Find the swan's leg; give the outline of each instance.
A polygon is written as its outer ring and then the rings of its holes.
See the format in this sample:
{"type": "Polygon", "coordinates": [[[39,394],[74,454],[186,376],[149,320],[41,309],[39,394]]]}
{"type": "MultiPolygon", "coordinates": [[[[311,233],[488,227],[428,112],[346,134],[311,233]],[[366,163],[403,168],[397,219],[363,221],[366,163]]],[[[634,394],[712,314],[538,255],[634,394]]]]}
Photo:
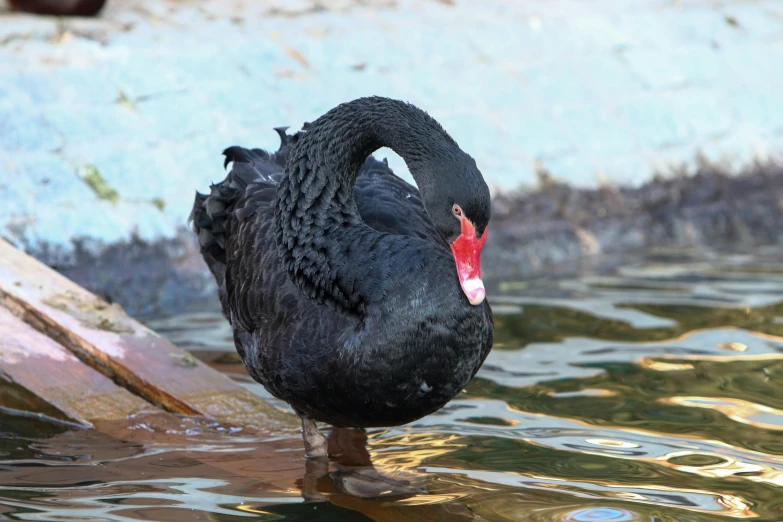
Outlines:
{"type": "Polygon", "coordinates": [[[320,433],[314,421],[308,417],[301,415],[302,423],[302,431],[304,443],[306,451],[306,457],[311,458],[324,457],[328,456],[328,445],[326,437],[320,433]]]}
{"type": "Polygon", "coordinates": [[[328,474],[329,468],[329,461],[325,458],[311,458],[306,461],[305,473],[302,484],[302,496],[306,502],[321,502],[325,501],[329,498],[318,491],[318,483],[320,479],[328,474]]]}

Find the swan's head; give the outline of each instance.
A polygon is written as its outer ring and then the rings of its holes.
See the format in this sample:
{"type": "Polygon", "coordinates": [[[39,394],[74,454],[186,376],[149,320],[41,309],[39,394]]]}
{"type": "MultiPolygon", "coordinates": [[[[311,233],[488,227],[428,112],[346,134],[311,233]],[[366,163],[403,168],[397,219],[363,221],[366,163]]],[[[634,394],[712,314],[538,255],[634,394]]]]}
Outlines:
{"type": "Polygon", "coordinates": [[[454,257],[457,273],[461,287],[471,305],[479,305],[484,301],[486,294],[480,271],[480,255],[487,236],[487,228],[491,213],[491,203],[489,190],[473,159],[458,148],[447,155],[438,157],[438,161],[429,164],[431,174],[425,187],[420,186],[427,210],[440,233],[449,244],[454,257]]]}

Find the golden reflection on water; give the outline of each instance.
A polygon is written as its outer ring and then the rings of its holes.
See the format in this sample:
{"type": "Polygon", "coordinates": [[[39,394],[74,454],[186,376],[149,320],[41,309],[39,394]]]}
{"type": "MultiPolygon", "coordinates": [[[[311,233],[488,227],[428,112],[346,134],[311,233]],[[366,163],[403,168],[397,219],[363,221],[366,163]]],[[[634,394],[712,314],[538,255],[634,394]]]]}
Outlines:
{"type": "Polygon", "coordinates": [[[648,358],[643,358],[639,363],[640,366],[647,369],[658,371],[674,371],[693,370],[694,366],[689,363],[671,363],[659,360],[648,358]]]}
{"type": "MultiPolygon", "coordinates": [[[[711,361],[720,362],[747,362],[756,361],[783,362],[783,355],[775,353],[766,353],[764,354],[732,355],[682,355],[675,356],[679,360],[690,360],[700,362],[707,362],[711,361]]],[[[748,332],[752,336],[755,332],[748,332]]],[[[661,358],[664,362],[666,359],[665,357],[661,358]]],[[[783,342],[782,337],[779,342],[783,342]]]]}
{"type": "Polygon", "coordinates": [[[748,346],[742,343],[734,342],[728,343],[719,343],[717,348],[739,352],[743,352],[747,350],[748,346]]]}
{"type": "MultiPolygon", "coordinates": [[[[774,342],[783,343],[783,335],[773,335],[768,333],[758,332],[750,332],[752,336],[767,340],[774,342]]],[[[773,318],[773,323],[783,326],[783,316],[773,318]]]]}
{"type": "Polygon", "coordinates": [[[576,392],[548,393],[552,397],[558,398],[569,397],[576,397],[574,396],[586,397],[590,396],[597,397],[607,397],[612,396],[617,394],[614,391],[602,389],[592,388],[584,388],[576,392]]]}
{"type": "Polygon", "coordinates": [[[238,511],[260,515],[264,515],[263,520],[278,520],[283,519],[283,517],[277,516],[274,513],[247,505],[241,504],[234,507],[238,510],[238,511]]]}
{"type": "MultiPolygon", "coordinates": [[[[451,502],[458,500],[466,496],[467,490],[460,493],[451,494],[437,493],[429,493],[426,495],[421,495],[392,501],[399,506],[420,506],[437,504],[451,502]]],[[[486,491],[491,491],[496,490],[493,488],[477,488],[486,491]]],[[[460,488],[464,490],[466,488],[460,488]]]]}
{"type": "Polygon", "coordinates": [[[783,470],[766,465],[743,462],[738,459],[718,454],[686,452],[680,451],[660,456],[661,464],[683,472],[691,473],[705,477],[722,479],[729,478],[759,482],[765,482],[777,486],[783,486],[783,470]],[[692,461],[712,457],[713,462],[702,464],[693,464],[692,461]],[[676,462],[686,462],[680,465],[676,462]],[[689,461],[692,465],[687,464],[689,461]]]}
{"type": "Polygon", "coordinates": [[[380,433],[368,435],[368,441],[373,448],[377,450],[372,456],[373,464],[378,467],[391,469],[404,468],[415,468],[421,466],[428,460],[438,456],[446,454],[457,449],[465,447],[464,441],[461,441],[462,437],[457,435],[432,432],[405,434],[383,438],[379,438],[380,433]],[[390,447],[391,451],[385,449],[390,447]]]}
{"type": "Polygon", "coordinates": [[[680,405],[689,407],[706,408],[718,411],[735,421],[769,430],[783,430],[783,411],[761,405],[738,399],[733,399],[701,397],[672,397],[665,399],[659,399],[660,402],[680,405]],[[765,423],[751,418],[761,414],[765,414],[776,417],[781,420],[779,424],[765,423]]]}

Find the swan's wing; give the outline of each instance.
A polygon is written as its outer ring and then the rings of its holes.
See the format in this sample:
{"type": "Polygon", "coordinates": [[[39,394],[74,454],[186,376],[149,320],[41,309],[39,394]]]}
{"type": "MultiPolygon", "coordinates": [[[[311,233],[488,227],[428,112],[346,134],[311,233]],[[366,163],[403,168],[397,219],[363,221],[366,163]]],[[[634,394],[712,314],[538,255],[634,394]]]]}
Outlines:
{"type": "MultiPolygon", "coordinates": [[[[436,242],[444,242],[426,212],[418,189],[396,176],[385,161],[379,161],[370,155],[361,168],[355,185],[354,198],[362,220],[369,226],[377,231],[414,237],[436,242]]],[[[225,150],[225,166],[232,162],[232,168],[227,178],[221,185],[238,190],[240,198],[233,210],[238,222],[242,222],[262,208],[272,205],[275,197],[275,190],[269,190],[277,185],[284,172],[284,168],[291,146],[297,141],[299,134],[287,135],[284,128],[276,128],[281,140],[280,148],[272,153],[259,149],[247,149],[235,146],[225,150]]],[[[196,201],[203,206],[205,201],[196,201]]],[[[221,254],[221,261],[225,262],[221,254]]]]}
{"type": "Polygon", "coordinates": [[[369,226],[377,231],[422,238],[429,241],[443,242],[436,230],[429,216],[426,212],[418,189],[396,176],[385,161],[378,161],[371,155],[363,165],[357,178],[354,197],[362,220],[369,226]]]}
{"type": "MultiPolygon", "coordinates": [[[[362,220],[369,226],[377,231],[422,238],[429,241],[443,242],[425,209],[418,189],[396,176],[385,161],[379,161],[370,155],[362,166],[357,177],[354,196],[362,220]]],[[[295,140],[296,136],[284,137],[280,148],[277,152],[270,154],[259,149],[248,150],[236,146],[226,150],[226,161],[234,161],[233,176],[246,178],[246,184],[268,182],[277,184],[282,174],[291,140],[295,140]]],[[[245,214],[254,212],[257,205],[270,204],[274,197],[273,193],[268,201],[264,196],[250,199],[239,213],[245,214]]]]}

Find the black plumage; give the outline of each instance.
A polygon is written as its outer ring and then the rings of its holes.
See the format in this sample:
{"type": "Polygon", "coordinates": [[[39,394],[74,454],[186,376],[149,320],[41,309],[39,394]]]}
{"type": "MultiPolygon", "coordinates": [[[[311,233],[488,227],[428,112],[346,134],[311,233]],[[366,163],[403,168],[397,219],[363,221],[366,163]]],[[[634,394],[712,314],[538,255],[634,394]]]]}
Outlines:
{"type": "Polygon", "coordinates": [[[449,244],[460,234],[460,224],[451,211],[457,202],[481,235],[489,222],[489,191],[475,163],[429,115],[409,104],[375,96],[340,105],[292,136],[277,128],[283,143],[276,153],[230,146],[224,153],[232,168],[225,180],[211,187],[210,195],[197,194],[191,218],[206,262],[217,280],[222,308],[233,329],[236,348],[250,374],[274,395],[290,404],[302,417],[340,426],[364,427],[397,425],[413,421],[442,407],[460,391],[475,374],[491,349],[493,326],[489,303],[471,306],[461,289],[449,244]],[[389,146],[404,158],[422,192],[394,175],[386,164],[369,155],[380,146],[389,146]]]}

